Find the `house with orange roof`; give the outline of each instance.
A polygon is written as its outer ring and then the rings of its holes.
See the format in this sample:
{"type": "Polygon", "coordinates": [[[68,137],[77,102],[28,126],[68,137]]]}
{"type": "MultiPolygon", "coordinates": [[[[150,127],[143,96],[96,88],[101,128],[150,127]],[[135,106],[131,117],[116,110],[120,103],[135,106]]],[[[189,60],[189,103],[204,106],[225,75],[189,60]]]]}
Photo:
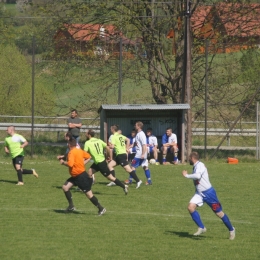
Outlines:
{"type": "MultiPolygon", "coordinates": [[[[192,36],[197,39],[198,39],[201,44],[197,46],[197,51],[201,53],[205,53],[205,40],[209,39],[209,51],[213,53],[224,53],[235,52],[243,49],[247,49],[251,47],[255,47],[260,45],[260,4],[249,4],[227,3],[221,3],[211,6],[198,6],[191,17],[191,24],[192,36]]],[[[168,33],[167,38],[174,38],[174,33],[172,30],[168,33]]]]}
{"type": "Polygon", "coordinates": [[[123,35],[114,25],[94,24],[64,24],[56,33],[54,37],[56,53],[63,53],[73,55],[100,56],[106,57],[116,55],[119,53],[120,38],[122,39],[122,43],[124,51],[122,55],[130,56],[131,52],[131,48],[133,49],[136,43],[123,35]]]}

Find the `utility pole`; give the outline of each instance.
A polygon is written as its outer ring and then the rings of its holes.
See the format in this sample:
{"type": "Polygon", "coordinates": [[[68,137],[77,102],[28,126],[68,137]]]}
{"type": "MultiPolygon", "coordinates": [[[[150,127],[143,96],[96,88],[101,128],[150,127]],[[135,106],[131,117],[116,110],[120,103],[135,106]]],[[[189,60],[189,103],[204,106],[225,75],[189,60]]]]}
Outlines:
{"type": "Polygon", "coordinates": [[[35,83],[35,36],[33,36],[32,41],[32,98],[32,104],[31,111],[32,109],[31,120],[31,157],[33,157],[34,149],[33,151],[34,137],[34,101],[35,83]]]}
{"type": "Polygon", "coordinates": [[[208,51],[209,41],[210,40],[206,39],[205,44],[205,120],[205,127],[204,144],[204,157],[206,160],[207,156],[207,106],[208,86],[208,51]]]}
{"type": "Polygon", "coordinates": [[[186,0],[185,15],[185,21],[184,42],[184,56],[183,77],[183,84],[182,99],[183,103],[187,103],[191,106],[189,110],[187,110],[187,119],[186,140],[186,158],[188,158],[190,153],[191,153],[192,147],[192,127],[191,129],[192,121],[191,99],[191,87],[192,89],[191,82],[191,28],[190,24],[191,10],[191,2],[190,0],[186,0]]]}
{"type": "Polygon", "coordinates": [[[122,59],[123,61],[122,49],[123,45],[122,44],[122,37],[120,37],[119,48],[119,80],[118,95],[118,104],[121,104],[122,100],[122,59]]]}

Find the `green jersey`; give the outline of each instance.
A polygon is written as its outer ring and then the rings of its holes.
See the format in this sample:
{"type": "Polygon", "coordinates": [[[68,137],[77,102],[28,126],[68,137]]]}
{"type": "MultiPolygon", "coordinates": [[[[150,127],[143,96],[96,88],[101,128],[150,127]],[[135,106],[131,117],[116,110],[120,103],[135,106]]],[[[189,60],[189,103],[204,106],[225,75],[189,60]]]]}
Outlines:
{"type": "Polygon", "coordinates": [[[85,151],[90,153],[93,159],[95,164],[99,163],[105,160],[104,152],[104,148],[108,145],[100,139],[94,138],[94,137],[89,140],[85,142],[84,149],[85,151]]]}
{"type": "Polygon", "coordinates": [[[21,146],[26,140],[23,136],[18,134],[14,134],[13,136],[6,137],[5,140],[5,146],[8,147],[9,150],[11,154],[11,157],[14,158],[19,155],[25,156],[24,155],[24,150],[21,146]]]}
{"type": "Polygon", "coordinates": [[[116,154],[117,155],[122,154],[126,154],[126,137],[123,135],[116,132],[116,133],[113,134],[111,138],[111,142],[114,146],[116,154]]]}

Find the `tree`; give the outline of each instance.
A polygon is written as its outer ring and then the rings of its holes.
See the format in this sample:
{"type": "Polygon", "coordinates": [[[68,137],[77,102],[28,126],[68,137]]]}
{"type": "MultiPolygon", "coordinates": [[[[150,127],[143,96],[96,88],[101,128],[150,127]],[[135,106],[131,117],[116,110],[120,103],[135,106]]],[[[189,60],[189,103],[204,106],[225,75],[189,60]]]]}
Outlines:
{"type": "MultiPolygon", "coordinates": [[[[135,40],[141,39],[141,44],[136,44],[136,55],[141,63],[137,66],[140,73],[133,72],[133,70],[129,71],[127,77],[142,77],[150,82],[154,102],[158,104],[173,103],[181,103],[183,58],[184,48],[183,13],[185,8],[181,2],[173,0],[165,2],[152,0],[148,1],[89,1],[83,2],[62,0],[57,3],[49,1],[45,6],[44,1],[38,1],[34,0],[34,6],[40,10],[44,10],[45,14],[51,14],[57,18],[53,21],[57,28],[63,24],[74,23],[111,23],[117,25],[118,29],[125,35],[135,40]],[[165,38],[170,29],[174,29],[175,37],[173,41],[165,38]],[[171,49],[165,50],[165,46],[173,46],[176,51],[173,56],[171,49]],[[140,67],[144,67],[148,73],[139,70],[140,67]]],[[[195,8],[199,1],[194,1],[194,8],[195,8]]]]}
{"type": "MultiPolygon", "coordinates": [[[[1,112],[2,114],[13,115],[31,115],[31,67],[27,62],[25,58],[18,50],[14,45],[0,45],[0,79],[1,77],[0,87],[1,97],[0,95],[1,112]]],[[[50,89],[45,88],[39,83],[37,83],[35,89],[35,113],[39,115],[49,115],[52,111],[54,106],[54,102],[52,93],[50,89]]]]}
{"type": "MultiPolygon", "coordinates": [[[[42,12],[58,19],[50,20],[53,26],[52,31],[63,24],[76,23],[97,23],[106,24],[111,23],[117,26],[120,32],[118,37],[123,34],[136,41],[136,58],[132,63],[125,62],[123,72],[124,78],[138,81],[148,80],[154,102],[158,104],[171,103],[179,103],[183,100],[182,87],[184,48],[184,30],[183,13],[185,8],[182,2],[174,0],[168,1],[143,0],[137,1],[87,1],[83,2],[62,0],[45,6],[40,0],[37,6],[42,12]],[[174,39],[167,39],[166,36],[171,28],[174,32],[174,39]],[[173,51],[167,50],[167,46],[172,46],[173,51]]],[[[211,39],[209,61],[209,80],[208,97],[209,119],[220,120],[228,124],[237,117],[242,106],[249,98],[248,94],[253,92],[257,85],[256,81],[241,79],[240,74],[239,48],[250,45],[245,39],[241,32],[247,27],[251,18],[249,14],[257,14],[257,9],[254,5],[232,3],[232,0],[228,3],[215,4],[216,1],[206,1],[212,3],[213,26],[212,31],[218,39],[214,42],[209,36],[203,37],[193,34],[192,77],[192,105],[193,119],[203,119],[205,108],[205,89],[204,85],[205,75],[205,57],[203,52],[198,51],[200,47],[205,45],[205,39],[211,39]],[[236,53],[219,53],[221,48],[226,51],[228,46],[236,46],[236,53]],[[229,35],[224,33],[228,31],[223,29],[227,26],[232,27],[229,35]],[[249,20],[242,18],[249,16],[249,20]]],[[[83,57],[72,64],[86,65],[86,72],[95,67],[98,72],[96,75],[99,79],[100,85],[92,95],[100,102],[111,101],[108,93],[116,93],[117,84],[116,71],[117,69],[109,59],[107,62],[92,60],[87,57],[83,57]]],[[[200,0],[193,2],[191,11],[192,15],[199,8],[200,0]]],[[[206,15],[201,21],[201,25],[208,23],[206,15]]],[[[89,79],[89,75],[84,75],[86,83],[89,79]]],[[[68,74],[67,68],[63,72],[68,74]]]]}

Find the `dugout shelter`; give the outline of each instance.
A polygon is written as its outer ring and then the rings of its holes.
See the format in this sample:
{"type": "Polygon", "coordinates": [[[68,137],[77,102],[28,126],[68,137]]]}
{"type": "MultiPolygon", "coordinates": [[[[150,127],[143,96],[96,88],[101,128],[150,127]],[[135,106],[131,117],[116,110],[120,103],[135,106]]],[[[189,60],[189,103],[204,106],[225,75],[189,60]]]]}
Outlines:
{"type": "Polygon", "coordinates": [[[178,159],[184,162],[186,158],[185,157],[185,116],[186,110],[190,109],[189,104],[132,104],[112,105],[108,105],[104,104],[99,108],[100,118],[100,138],[107,143],[108,139],[110,135],[110,125],[117,124],[122,131],[122,134],[126,136],[130,134],[132,129],[133,129],[136,121],[140,121],[144,124],[143,131],[145,132],[147,128],[151,127],[153,130],[153,134],[157,137],[158,141],[158,148],[161,149],[161,144],[162,136],[165,132],[167,127],[171,127],[173,131],[177,136],[178,146],[179,148],[178,159]]]}

